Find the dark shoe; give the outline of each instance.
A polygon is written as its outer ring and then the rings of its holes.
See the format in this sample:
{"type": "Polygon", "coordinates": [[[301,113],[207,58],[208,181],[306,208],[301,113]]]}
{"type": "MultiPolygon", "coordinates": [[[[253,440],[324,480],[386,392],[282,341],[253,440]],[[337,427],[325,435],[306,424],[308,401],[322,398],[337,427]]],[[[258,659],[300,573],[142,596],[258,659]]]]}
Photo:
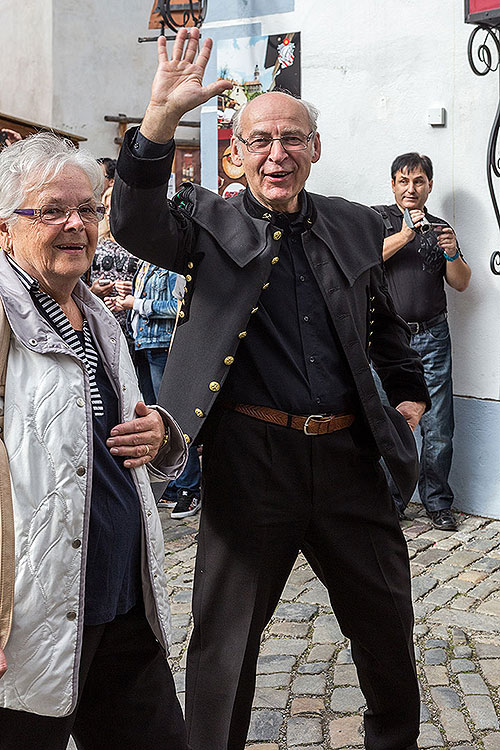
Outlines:
{"type": "Polygon", "coordinates": [[[398,519],[401,523],[401,521],[409,520],[407,516],[405,514],[403,509],[401,509],[396,506],[397,516],[398,514],[398,519]]]}
{"type": "Polygon", "coordinates": [[[455,519],[452,513],[448,508],[436,511],[427,511],[427,514],[431,520],[433,527],[439,530],[450,531],[456,531],[458,527],[455,519]]]}
{"type": "Polygon", "coordinates": [[[201,504],[200,499],[193,493],[187,490],[180,490],[178,493],[178,499],[176,504],[171,513],[171,518],[185,518],[196,514],[200,510],[201,504]]]}

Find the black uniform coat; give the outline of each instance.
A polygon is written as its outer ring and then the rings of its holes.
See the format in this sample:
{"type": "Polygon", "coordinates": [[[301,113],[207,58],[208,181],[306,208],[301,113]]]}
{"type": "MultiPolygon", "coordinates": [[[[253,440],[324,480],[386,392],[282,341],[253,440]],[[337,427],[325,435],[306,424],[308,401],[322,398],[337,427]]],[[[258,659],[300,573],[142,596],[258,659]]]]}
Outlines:
{"type": "MultiPolygon", "coordinates": [[[[269,284],[274,259],[279,258],[282,231],[264,218],[252,218],[245,210],[241,194],[228,201],[197,185],[185,185],[171,203],[165,197],[174,152],[160,159],[140,159],[130,150],[130,130],[119,156],[112,199],[111,227],[115,239],[133,254],[185,276],[187,289],[175,342],[165,370],[159,400],[181,424],[188,441],[195,439],[212,407],[233,362],[251,316],[269,284]]],[[[403,497],[411,496],[417,480],[418,464],[414,438],[401,413],[382,405],[370,370],[369,359],[373,362],[393,407],[405,400],[429,402],[420,358],[409,346],[409,329],[394,309],[384,281],[381,254],[384,234],[382,219],[373,209],[341,199],[309,194],[315,210],[308,229],[302,236],[305,252],[329,310],[357,388],[362,409],[377,445],[403,497]]]]}

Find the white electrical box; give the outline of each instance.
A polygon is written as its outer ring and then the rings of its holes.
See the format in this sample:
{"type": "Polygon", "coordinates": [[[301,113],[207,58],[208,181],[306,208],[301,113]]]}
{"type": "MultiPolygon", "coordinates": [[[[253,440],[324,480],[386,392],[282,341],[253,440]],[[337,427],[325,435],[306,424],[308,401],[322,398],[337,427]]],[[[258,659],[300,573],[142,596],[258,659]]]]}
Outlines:
{"type": "Polygon", "coordinates": [[[442,127],[446,125],[446,108],[430,108],[428,111],[428,121],[429,125],[437,127],[442,127]]]}

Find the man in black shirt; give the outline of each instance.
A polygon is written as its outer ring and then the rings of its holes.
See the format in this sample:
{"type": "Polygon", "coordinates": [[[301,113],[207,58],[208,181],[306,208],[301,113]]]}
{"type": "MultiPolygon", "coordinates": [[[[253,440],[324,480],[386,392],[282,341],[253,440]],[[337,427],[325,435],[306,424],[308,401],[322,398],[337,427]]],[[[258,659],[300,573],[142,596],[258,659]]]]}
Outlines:
{"type": "Polygon", "coordinates": [[[241,110],[234,127],[231,159],[244,166],[249,188],[228,202],[195,184],[183,187],[171,204],[164,199],[174,153],[173,136],[180,116],[231,85],[224,81],[201,86],[211,42],[206,40],[197,58],[198,30],[194,29],[185,48],[187,31],[181,29],[169,60],[162,37],[159,41],[159,62],[148,109],[140,129],[127,133],[117,167],[112,216],[113,236],[141,256],[186,276],[186,293],[158,400],[168,404],[191,442],[200,433],[203,444],[204,495],[193,596],[194,630],[187,659],[186,718],[191,750],[243,750],[248,730],[261,633],[272,615],[300,549],[326,586],[343,633],[351,639],[353,656],[368,707],[365,717],[365,741],[367,750],[415,750],[419,727],[419,699],[412,642],[412,614],[407,550],[378,457],[382,452],[404,496],[411,495],[416,481],[416,454],[412,432],[429,401],[420,361],[408,344],[408,328],[396,314],[382,277],[383,222],[373,210],[340,199],[308,194],[304,188],[311,166],[322,153],[314,108],[283,93],[262,94],[241,110]],[[390,396],[391,407],[384,411],[369,368],[368,350],[390,396]]]}
{"type": "MultiPolygon", "coordinates": [[[[447,307],[444,280],[455,290],[464,291],[469,283],[471,272],[461,253],[453,230],[446,221],[428,213],[425,205],[433,185],[433,167],[429,157],[411,152],[397,157],[391,166],[392,186],[396,204],[376,207],[383,216],[386,237],[383,252],[387,282],[397,311],[409,325],[412,334],[411,345],[422,357],[427,385],[431,396],[432,408],[420,421],[422,440],[421,465],[418,487],[421,500],[435,528],[448,531],[456,529],[456,522],[452,513],[453,494],[448,482],[452,456],[452,441],[454,424],[451,358],[451,344],[447,318],[447,307]],[[402,214],[407,208],[408,212],[405,219],[402,214]]],[[[400,517],[404,518],[405,503],[395,485],[391,483],[394,498],[400,517]]]]}

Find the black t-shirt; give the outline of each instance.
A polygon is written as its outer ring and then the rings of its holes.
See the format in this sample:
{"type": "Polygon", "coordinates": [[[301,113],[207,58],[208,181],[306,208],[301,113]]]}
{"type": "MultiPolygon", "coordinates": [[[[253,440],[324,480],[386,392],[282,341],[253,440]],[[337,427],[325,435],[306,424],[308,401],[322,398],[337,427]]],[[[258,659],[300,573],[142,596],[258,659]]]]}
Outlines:
{"type": "MultiPolygon", "coordinates": [[[[415,234],[414,238],[384,263],[388,287],[398,313],[408,322],[425,322],[446,311],[447,304],[444,283],[446,264],[442,249],[435,244],[436,237],[432,231],[424,235],[415,234]]],[[[397,204],[383,207],[392,226],[392,230],[385,226],[385,236],[391,236],[401,230],[403,215],[397,204]]],[[[449,227],[447,222],[425,211],[428,221],[449,227]]],[[[383,224],[388,224],[385,218],[383,224]]]]}

